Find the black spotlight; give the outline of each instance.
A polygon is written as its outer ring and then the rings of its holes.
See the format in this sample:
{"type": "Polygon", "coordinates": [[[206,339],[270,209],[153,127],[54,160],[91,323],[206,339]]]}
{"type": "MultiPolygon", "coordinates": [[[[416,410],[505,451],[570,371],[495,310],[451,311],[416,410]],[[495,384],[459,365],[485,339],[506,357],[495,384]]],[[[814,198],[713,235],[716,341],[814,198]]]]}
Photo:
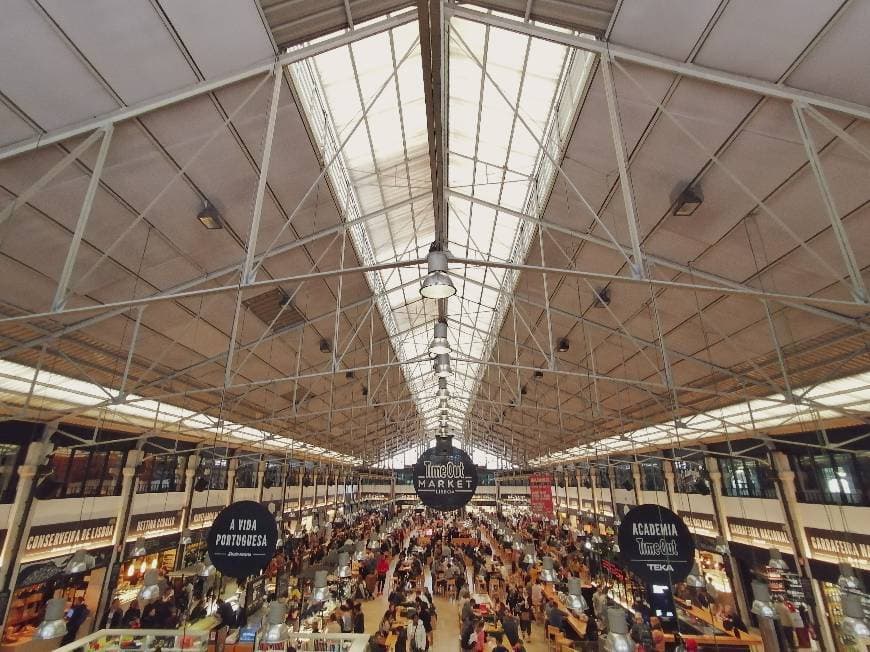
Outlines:
{"type": "Polygon", "coordinates": [[[635,488],[633,484],[630,480],[626,480],[623,484],[623,489],[628,490],[626,491],[631,491],[635,488]]]}
{"type": "Polygon", "coordinates": [[[196,480],[194,484],[194,490],[197,492],[201,492],[205,491],[208,487],[208,478],[204,476],[199,476],[196,480]]]}
{"type": "Polygon", "coordinates": [[[39,481],[34,488],[34,498],[41,500],[48,500],[56,497],[62,485],[62,483],[55,479],[52,473],[39,481]]]}
{"type": "Polygon", "coordinates": [[[270,489],[272,488],[274,483],[273,483],[272,479],[268,478],[265,478],[263,482],[263,487],[266,489],[270,489]]]}

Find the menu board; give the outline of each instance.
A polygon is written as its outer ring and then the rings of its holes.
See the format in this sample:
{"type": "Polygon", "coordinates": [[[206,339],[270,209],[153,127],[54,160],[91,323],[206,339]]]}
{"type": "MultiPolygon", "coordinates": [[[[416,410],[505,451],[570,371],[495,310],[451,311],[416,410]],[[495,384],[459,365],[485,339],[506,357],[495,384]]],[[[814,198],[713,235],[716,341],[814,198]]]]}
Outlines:
{"type": "Polygon", "coordinates": [[[530,489],[530,499],[531,509],[533,513],[552,517],[554,513],[552,486],[552,475],[544,473],[531,474],[529,481],[530,489]]]}

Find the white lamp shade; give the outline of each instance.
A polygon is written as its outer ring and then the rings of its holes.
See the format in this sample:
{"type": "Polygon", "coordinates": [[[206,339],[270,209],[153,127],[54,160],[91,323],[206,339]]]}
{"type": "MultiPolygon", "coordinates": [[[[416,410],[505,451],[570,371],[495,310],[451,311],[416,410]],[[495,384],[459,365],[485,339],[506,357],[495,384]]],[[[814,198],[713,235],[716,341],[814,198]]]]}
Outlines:
{"type": "Polygon", "coordinates": [[[447,323],[439,321],[434,324],[434,335],[429,347],[429,352],[434,355],[447,354],[451,351],[451,348],[447,338],[447,323]]]}
{"type": "Polygon", "coordinates": [[[48,640],[63,636],[66,632],[66,623],[64,619],[64,613],[66,602],[64,598],[51,598],[46,604],[46,610],[43,622],[37,628],[34,634],[34,639],[44,640],[48,640]]]}

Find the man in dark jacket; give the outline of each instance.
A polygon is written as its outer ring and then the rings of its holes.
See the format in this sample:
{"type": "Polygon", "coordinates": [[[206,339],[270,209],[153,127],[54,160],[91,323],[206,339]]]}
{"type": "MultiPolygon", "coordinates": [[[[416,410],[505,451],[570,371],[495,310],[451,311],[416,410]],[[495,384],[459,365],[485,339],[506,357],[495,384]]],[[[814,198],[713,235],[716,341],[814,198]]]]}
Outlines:
{"type": "Polygon", "coordinates": [[[515,646],[520,641],[519,628],[516,620],[510,612],[506,611],[502,614],[501,623],[504,634],[511,646],[515,646]]]}
{"type": "Polygon", "coordinates": [[[67,621],[67,632],[61,640],[61,645],[65,645],[71,643],[76,640],[77,632],[87,617],[89,611],[81,597],[76,597],[70,615],[67,621]]]}

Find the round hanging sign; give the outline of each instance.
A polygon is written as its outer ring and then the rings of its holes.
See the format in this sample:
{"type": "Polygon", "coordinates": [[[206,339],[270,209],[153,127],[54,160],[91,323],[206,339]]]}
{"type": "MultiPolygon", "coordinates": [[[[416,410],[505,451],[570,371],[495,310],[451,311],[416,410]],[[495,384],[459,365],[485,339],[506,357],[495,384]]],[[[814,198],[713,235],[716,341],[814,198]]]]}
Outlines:
{"type": "Polygon", "coordinates": [[[628,569],[649,583],[670,586],[685,579],[690,572],[695,561],[695,547],[693,538],[683,520],[672,511],[659,505],[645,504],[630,509],[623,518],[618,530],[618,540],[621,556],[628,569]]]}
{"type": "Polygon", "coordinates": [[[449,511],[459,509],[467,504],[476,491],[478,480],[476,467],[467,453],[453,446],[449,441],[443,442],[439,441],[436,446],[425,451],[414,466],[414,485],[416,493],[426,507],[442,511],[449,511]]]}
{"type": "Polygon", "coordinates": [[[230,577],[238,578],[259,574],[269,563],[275,554],[278,536],[276,520],[266,507],[254,501],[240,501],[231,504],[219,513],[212,524],[207,537],[207,550],[212,564],[223,574],[230,577]]]}

